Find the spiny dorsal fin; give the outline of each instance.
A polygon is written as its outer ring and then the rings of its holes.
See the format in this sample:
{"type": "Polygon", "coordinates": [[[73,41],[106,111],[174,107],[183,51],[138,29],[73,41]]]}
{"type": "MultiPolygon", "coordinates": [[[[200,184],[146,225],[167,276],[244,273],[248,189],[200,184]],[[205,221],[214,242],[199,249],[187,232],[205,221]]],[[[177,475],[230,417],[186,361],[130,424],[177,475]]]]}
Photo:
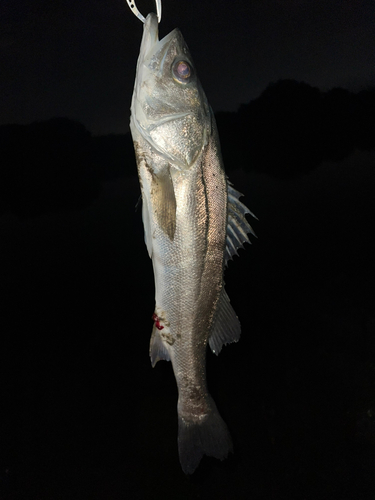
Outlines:
{"type": "Polygon", "coordinates": [[[246,219],[246,214],[250,214],[257,219],[256,216],[238,199],[243,195],[232,187],[231,183],[227,179],[228,207],[228,219],[225,258],[225,265],[227,265],[228,261],[232,259],[234,255],[238,255],[237,250],[240,248],[244,248],[242,244],[246,242],[251,243],[247,234],[250,233],[257,237],[252,228],[246,219]]]}
{"type": "Polygon", "coordinates": [[[223,345],[226,344],[239,341],[241,330],[240,323],[232,307],[228,296],[224,288],[222,288],[221,294],[217,305],[214,317],[212,331],[208,341],[211,349],[214,354],[219,355],[223,345]]]}

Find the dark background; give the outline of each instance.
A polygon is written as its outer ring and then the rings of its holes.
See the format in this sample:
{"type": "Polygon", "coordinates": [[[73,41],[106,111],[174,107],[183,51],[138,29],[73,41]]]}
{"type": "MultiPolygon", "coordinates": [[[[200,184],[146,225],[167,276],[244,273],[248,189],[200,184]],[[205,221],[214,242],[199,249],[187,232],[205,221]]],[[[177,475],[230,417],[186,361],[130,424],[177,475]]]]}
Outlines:
{"type": "Polygon", "coordinates": [[[177,447],[176,388],[170,363],[161,362],[152,370],[148,354],[154,304],[152,267],[144,244],[141,211],[134,211],[140,193],[130,135],[125,132],[141,26],[122,3],[80,2],[64,2],[47,6],[44,2],[3,3],[1,8],[13,16],[8,24],[11,42],[2,46],[6,64],[0,78],[4,89],[0,138],[0,231],[1,351],[0,499],[70,499],[179,498],[330,499],[372,499],[375,495],[375,342],[374,285],[375,91],[370,85],[373,72],[372,46],[365,44],[370,19],[365,2],[316,2],[313,11],[307,2],[271,2],[221,3],[201,10],[197,2],[188,3],[185,14],[173,3],[164,2],[165,16],[164,34],[179,24],[195,57],[209,101],[212,92],[227,173],[259,220],[252,224],[259,238],[230,263],[225,276],[227,292],[243,326],[240,343],[225,347],[218,358],[208,352],[208,386],[233,436],[235,454],[223,462],[205,457],[194,476],[186,477],[179,467],[177,447]],[[329,41],[337,40],[354,53],[341,72],[349,77],[357,73],[355,59],[365,68],[355,87],[341,79],[325,80],[319,70],[330,53],[329,41]],[[298,74],[300,60],[294,53],[304,47],[313,47],[321,40],[322,50],[312,58],[310,76],[298,74]],[[66,23],[74,23],[73,52],[91,63],[77,72],[67,50],[66,23]],[[114,92],[108,84],[120,85],[105,63],[118,70],[126,60],[129,84],[114,92]],[[247,25],[250,39],[237,36],[227,27],[247,25]],[[257,54],[250,72],[244,53],[257,54]],[[61,80],[61,69],[73,69],[67,80],[61,80]],[[260,36],[258,47],[250,37],[255,29],[260,36]],[[50,54],[51,67],[43,65],[45,53],[50,54]],[[93,44],[104,23],[108,30],[93,44]],[[264,71],[262,64],[274,69],[274,76],[264,71]],[[37,72],[45,89],[38,92],[37,72]],[[280,56],[267,58],[273,47],[280,56]],[[101,46],[102,59],[93,58],[101,46]],[[123,38],[129,25],[134,33],[123,38]],[[117,48],[116,65],[110,54],[117,48]],[[212,38],[211,45],[196,40],[212,38]],[[51,86],[45,85],[49,70],[51,86]],[[290,66],[282,62],[290,55],[290,66]],[[50,105],[60,101],[61,109],[50,105]]]}

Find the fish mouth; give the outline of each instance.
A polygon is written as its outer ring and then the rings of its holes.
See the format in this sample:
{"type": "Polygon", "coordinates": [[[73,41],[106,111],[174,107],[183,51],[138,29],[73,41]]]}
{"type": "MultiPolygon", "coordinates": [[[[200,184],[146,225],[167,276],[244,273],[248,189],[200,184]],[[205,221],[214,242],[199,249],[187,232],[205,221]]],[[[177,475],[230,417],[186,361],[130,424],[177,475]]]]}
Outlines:
{"type": "Polygon", "coordinates": [[[143,33],[140,50],[138,62],[138,67],[143,64],[151,50],[152,50],[159,41],[158,32],[158,20],[156,14],[150,13],[147,17],[143,29],[143,33]]]}
{"type": "Polygon", "coordinates": [[[150,13],[147,17],[144,24],[144,29],[141,44],[139,57],[137,67],[137,71],[139,70],[141,65],[151,58],[156,52],[160,53],[164,49],[166,50],[170,42],[179,31],[178,28],[174,29],[170,33],[160,40],[159,41],[158,19],[155,13],[150,13]]]}

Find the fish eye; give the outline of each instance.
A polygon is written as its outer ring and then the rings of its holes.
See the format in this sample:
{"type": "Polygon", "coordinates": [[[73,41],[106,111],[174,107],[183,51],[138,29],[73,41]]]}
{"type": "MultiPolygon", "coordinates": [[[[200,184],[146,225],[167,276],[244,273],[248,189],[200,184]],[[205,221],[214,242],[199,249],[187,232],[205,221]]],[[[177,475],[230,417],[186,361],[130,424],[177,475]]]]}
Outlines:
{"type": "Polygon", "coordinates": [[[190,64],[190,63],[185,60],[179,59],[178,59],[173,63],[172,67],[172,71],[173,77],[177,82],[182,83],[189,83],[193,75],[193,70],[190,64]]]}

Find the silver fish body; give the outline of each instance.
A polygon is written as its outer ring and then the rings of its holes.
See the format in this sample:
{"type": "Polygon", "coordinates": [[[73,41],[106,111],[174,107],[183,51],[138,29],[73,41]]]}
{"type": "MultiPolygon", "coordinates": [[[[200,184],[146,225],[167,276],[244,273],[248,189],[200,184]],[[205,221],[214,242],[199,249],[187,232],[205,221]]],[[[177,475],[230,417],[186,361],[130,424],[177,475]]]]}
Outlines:
{"type": "Polygon", "coordinates": [[[150,355],[153,366],[160,359],[171,360],[178,388],[179,452],[181,465],[185,473],[193,473],[204,454],[223,460],[232,449],[232,442],[228,430],[207,390],[205,364],[207,342],[217,355],[223,344],[239,340],[240,325],[225,293],[223,277],[225,264],[248,238],[247,233],[252,231],[245,217],[245,213],[250,213],[238,199],[240,195],[227,181],[221,157],[218,135],[213,114],[196,74],[192,58],[179,30],[174,30],[162,40],[158,41],[158,22],[155,14],[149,14],[145,22],[132,101],[130,126],[135,148],[143,204],[142,209],[146,245],[153,264],[155,283],[155,303],[154,324],[150,345],[150,355]]]}

